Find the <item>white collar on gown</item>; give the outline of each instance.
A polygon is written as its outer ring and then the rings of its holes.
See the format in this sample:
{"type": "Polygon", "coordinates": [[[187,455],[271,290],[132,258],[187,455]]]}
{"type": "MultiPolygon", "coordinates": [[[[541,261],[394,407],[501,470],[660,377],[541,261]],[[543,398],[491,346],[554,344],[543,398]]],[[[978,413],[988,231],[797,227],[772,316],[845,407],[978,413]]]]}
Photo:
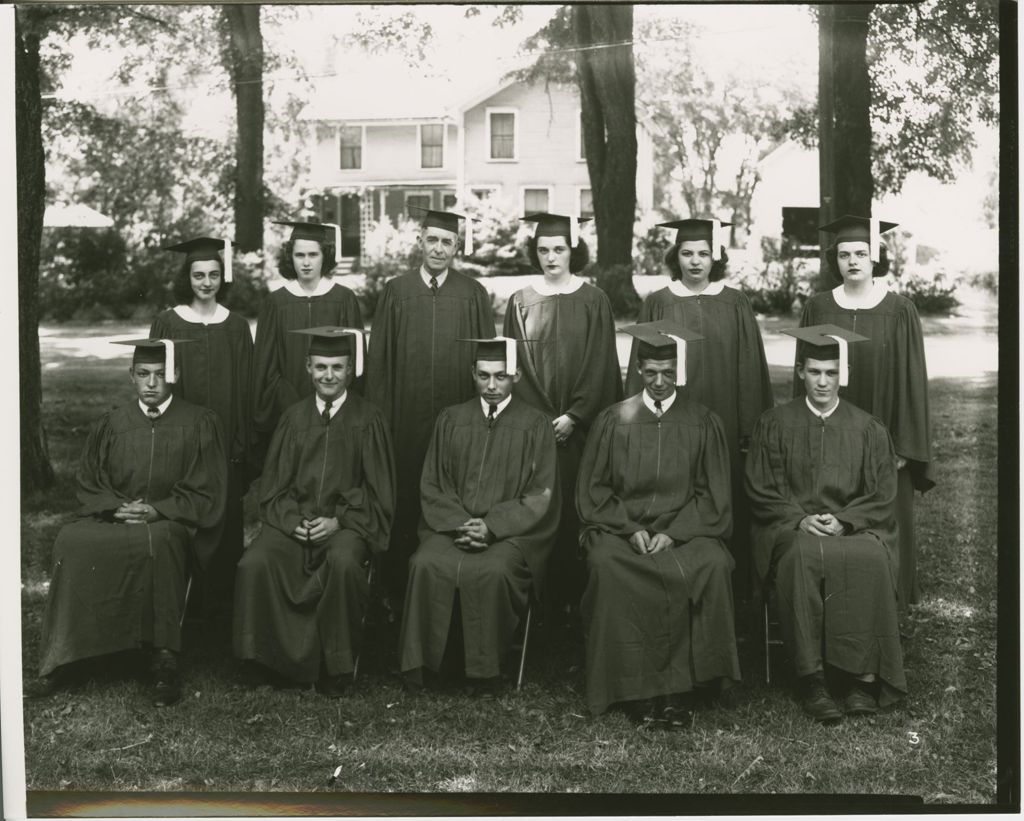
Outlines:
{"type": "Polygon", "coordinates": [[[323,276],[314,291],[310,292],[305,291],[297,280],[286,280],[283,287],[289,291],[292,295],[299,297],[313,297],[325,295],[334,286],[334,282],[331,277],[323,276]]]}
{"type": "Polygon", "coordinates": [[[839,307],[850,310],[872,308],[877,306],[885,297],[889,291],[884,281],[877,279],[873,281],[871,289],[862,297],[852,297],[846,294],[843,284],[838,286],[832,290],[835,301],[839,307]]]}
{"type": "Polygon", "coordinates": [[[553,286],[548,284],[542,274],[534,277],[531,283],[532,287],[540,294],[545,296],[574,293],[584,284],[584,280],[576,275],[570,275],[568,282],[564,285],[559,287],[553,286]]]}
{"type": "Polygon", "coordinates": [[[222,305],[218,304],[211,317],[205,317],[199,314],[189,305],[182,304],[174,307],[173,310],[179,317],[188,322],[206,325],[210,325],[223,323],[228,318],[230,311],[222,305]]]}
{"type": "Polygon", "coordinates": [[[697,292],[691,290],[679,280],[671,280],[667,286],[672,293],[678,297],[713,296],[720,294],[725,286],[724,280],[718,280],[714,282],[710,282],[703,291],[697,292]]]}

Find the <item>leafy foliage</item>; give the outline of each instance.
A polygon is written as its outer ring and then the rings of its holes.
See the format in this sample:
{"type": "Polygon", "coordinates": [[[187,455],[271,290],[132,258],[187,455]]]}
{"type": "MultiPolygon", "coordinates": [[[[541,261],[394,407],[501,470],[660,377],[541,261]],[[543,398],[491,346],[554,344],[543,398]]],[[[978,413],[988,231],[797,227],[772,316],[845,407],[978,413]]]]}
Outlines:
{"type": "Polygon", "coordinates": [[[681,45],[702,39],[703,29],[684,19],[646,19],[638,32],[637,62],[638,66],[638,105],[653,136],[658,179],[662,184],[661,200],[665,208],[677,214],[684,210],[690,215],[729,214],[733,223],[733,245],[740,243],[750,220],[750,200],[760,179],[758,165],[761,158],[795,128],[794,114],[807,104],[794,78],[780,71],[767,83],[763,74],[740,67],[727,73],[711,72],[703,64],[698,53],[681,45]],[[676,201],[674,191],[680,192],[682,202],[676,201]]]}
{"type": "Polygon", "coordinates": [[[812,291],[812,282],[817,273],[816,267],[806,259],[795,257],[789,250],[773,238],[766,237],[761,240],[762,262],[758,265],[745,268],[730,263],[730,278],[748,298],[755,313],[766,316],[789,316],[812,291]]]}

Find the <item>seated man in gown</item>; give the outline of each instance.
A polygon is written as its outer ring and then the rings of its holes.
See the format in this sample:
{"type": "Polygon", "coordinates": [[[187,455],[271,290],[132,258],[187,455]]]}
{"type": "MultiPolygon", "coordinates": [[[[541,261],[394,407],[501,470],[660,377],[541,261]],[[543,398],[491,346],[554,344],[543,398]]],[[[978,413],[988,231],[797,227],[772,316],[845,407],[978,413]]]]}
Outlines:
{"type": "Polygon", "coordinates": [[[685,343],[701,337],[667,319],[621,329],[638,339],[636,366],[643,382],[643,391],[601,412],[589,435],[581,464],[576,502],[583,528],[580,539],[586,554],[587,576],[581,607],[584,629],[588,708],[597,716],[614,703],[643,725],[663,729],[686,729],[698,696],[735,698],[732,684],[740,678],[735,638],[731,578],[734,562],[724,542],[731,533],[730,460],[721,420],[712,411],[677,392],[677,385],[685,385],[685,343]]]}
{"type": "Polygon", "coordinates": [[[171,387],[180,373],[174,362],[174,349],[182,340],[145,339],[117,343],[135,346],[129,374],[136,395],[131,401],[105,414],[88,435],[77,477],[81,516],[60,530],[54,546],[50,588],[43,623],[40,678],[33,694],[45,695],[58,685],[69,662],[140,647],[149,651],[153,704],[166,707],[181,699],[178,666],[188,570],[193,559],[205,565],[216,549],[225,501],[227,464],[219,420],[214,412],[172,396],[171,387]]]}
{"type": "Polygon", "coordinates": [[[894,505],[897,485],[896,457],[889,434],[877,419],[839,397],[839,388],[847,382],[848,343],[867,340],[837,326],[822,325],[784,331],[798,339],[797,373],[807,394],[762,414],[755,427],[746,467],[746,486],[754,517],[754,562],[760,584],[773,590],[784,643],[794,666],[802,705],[807,714],[821,723],[836,723],[844,715],[868,715],[906,693],[897,615],[898,556],[894,505]]]}
{"type": "Polygon", "coordinates": [[[383,416],[373,404],[347,389],[352,380],[363,374],[363,332],[358,330],[327,326],[293,332],[311,336],[306,365],[315,392],[284,411],[271,440],[258,490],[263,531],[237,564],[233,633],[235,656],[249,664],[251,679],[269,678],[278,685],[315,683],[317,692],[332,699],[345,695],[361,648],[363,621],[369,599],[368,568],[371,553],[380,554],[387,549],[394,508],[394,475],[391,442],[383,416]]]}
{"type": "Polygon", "coordinates": [[[422,667],[439,673],[451,635],[462,635],[464,675],[480,690],[493,691],[500,686],[501,662],[528,607],[532,588],[539,591],[560,518],[556,447],[549,419],[540,411],[514,396],[514,387],[520,376],[516,361],[516,340],[500,337],[493,340],[466,340],[477,345],[471,373],[479,396],[443,410],[436,422],[422,473],[420,544],[410,562],[400,642],[400,663],[407,687],[414,690],[423,685],[422,667]]]}

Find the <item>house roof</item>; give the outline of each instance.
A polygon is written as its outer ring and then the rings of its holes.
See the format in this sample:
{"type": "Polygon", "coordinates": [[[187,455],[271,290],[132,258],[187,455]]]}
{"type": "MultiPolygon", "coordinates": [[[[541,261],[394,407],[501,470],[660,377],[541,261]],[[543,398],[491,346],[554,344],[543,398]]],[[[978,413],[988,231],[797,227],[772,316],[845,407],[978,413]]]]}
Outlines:
{"type": "Polygon", "coordinates": [[[509,68],[498,73],[482,71],[485,79],[481,82],[480,73],[470,77],[416,76],[407,66],[370,61],[357,76],[350,75],[321,78],[315,82],[313,97],[300,116],[305,120],[337,121],[382,120],[426,120],[455,119],[456,115],[486,100],[515,81],[506,78],[509,68]]]}
{"type": "Polygon", "coordinates": [[[73,227],[108,228],[114,225],[113,220],[85,204],[75,204],[59,203],[46,206],[43,221],[44,227],[73,227]]]}

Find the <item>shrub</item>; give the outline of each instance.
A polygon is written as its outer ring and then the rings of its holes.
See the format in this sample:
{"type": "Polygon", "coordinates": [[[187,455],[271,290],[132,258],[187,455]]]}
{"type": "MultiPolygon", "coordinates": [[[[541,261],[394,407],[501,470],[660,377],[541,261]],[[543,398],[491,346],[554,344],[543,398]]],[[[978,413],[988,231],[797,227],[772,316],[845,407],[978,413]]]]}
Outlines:
{"type": "Polygon", "coordinates": [[[645,231],[638,227],[635,237],[634,275],[654,275],[665,274],[667,270],[664,261],[665,254],[672,243],[672,233],[653,225],[645,231]]]}
{"type": "Polygon", "coordinates": [[[897,290],[912,301],[919,312],[924,315],[945,316],[952,314],[955,308],[960,305],[959,299],[955,296],[955,292],[961,281],[959,277],[948,279],[942,271],[931,273],[923,273],[905,274],[895,282],[897,290]]]}
{"type": "Polygon", "coordinates": [[[762,265],[729,271],[729,279],[748,297],[755,313],[766,315],[787,315],[792,312],[795,304],[799,306],[812,290],[812,280],[815,275],[814,267],[807,260],[790,255],[777,241],[771,238],[762,238],[762,265]]]}
{"type": "Polygon", "coordinates": [[[39,301],[42,318],[63,321],[79,316],[100,315],[111,318],[125,318],[131,315],[135,302],[135,277],[128,275],[129,252],[125,241],[114,229],[63,227],[44,229],[41,242],[39,278],[39,301]]]}
{"type": "Polygon", "coordinates": [[[393,276],[400,274],[419,264],[419,253],[416,243],[419,227],[413,220],[401,220],[396,228],[388,218],[375,223],[363,238],[363,254],[352,269],[365,275],[365,285],[357,291],[364,320],[370,320],[375,314],[378,302],[386,281],[393,276]]]}

